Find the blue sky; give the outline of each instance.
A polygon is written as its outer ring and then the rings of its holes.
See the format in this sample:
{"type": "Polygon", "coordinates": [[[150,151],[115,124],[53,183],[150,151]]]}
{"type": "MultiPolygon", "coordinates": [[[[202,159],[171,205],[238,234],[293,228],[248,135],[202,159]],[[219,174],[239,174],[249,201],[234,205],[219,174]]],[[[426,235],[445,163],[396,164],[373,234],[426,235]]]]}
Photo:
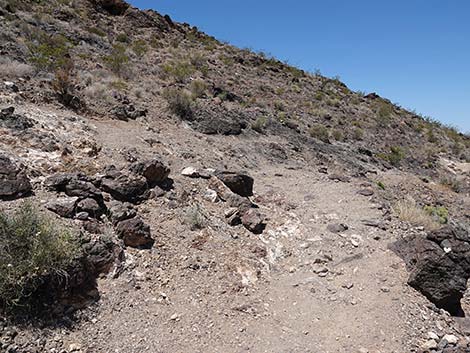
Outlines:
{"type": "Polygon", "coordinates": [[[455,126],[466,132],[470,132],[470,0],[396,0],[392,1],[362,0],[294,0],[288,1],[266,0],[239,0],[235,1],[213,0],[130,0],[133,5],[142,8],[152,8],[161,13],[170,15],[177,22],[186,22],[221,40],[227,41],[239,47],[262,50],[303,69],[311,71],[318,69],[326,76],[339,76],[351,89],[377,93],[401,105],[455,126]]]}

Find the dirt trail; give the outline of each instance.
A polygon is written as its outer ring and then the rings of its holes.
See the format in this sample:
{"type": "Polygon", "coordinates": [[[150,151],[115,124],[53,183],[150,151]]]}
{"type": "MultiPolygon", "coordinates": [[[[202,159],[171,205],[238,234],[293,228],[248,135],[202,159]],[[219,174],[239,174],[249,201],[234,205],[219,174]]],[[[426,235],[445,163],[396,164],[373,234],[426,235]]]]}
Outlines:
{"type": "MultiPolygon", "coordinates": [[[[127,270],[117,279],[103,279],[100,283],[102,298],[95,313],[71,333],[70,342],[79,342],[87,352],[288,352],[404,352],[414,334],[412,330],[413,315],[419,315],[418,303],[422,300],[405,285],[407,275],[402,263],[386,246],[393,240],[390,232],[364,225],[362,220],[382,220],[382,212],[370,198],[356,193],[363,187],[356,182],[345,183],[329,180],[326,175],[307,169],[293,170],[282,167],[263,166],[262,172],[255,173],[255,200],[270,218],[268,227],[262,236],[225,234],[216,226],[187,234],[178,219],[167,219],[162,206],[150,203],[140,208],[146,212],[146,220],[158,231],[162,245],[149,252],[128,251],[127,270]],[[348,230],[335,234],[327,229],[328,224],[346,223],[348,230]],[[265,257],[247,256],[254,249],[266,249],[265,257]],[[196,239],[205,239],[202,247],[191,247],[196,239]]],[[[175,175],[175,184],[184,183],[183,177],[175,175]]],[[[208,210],[216,205],[204,204],[208,210]]]]}

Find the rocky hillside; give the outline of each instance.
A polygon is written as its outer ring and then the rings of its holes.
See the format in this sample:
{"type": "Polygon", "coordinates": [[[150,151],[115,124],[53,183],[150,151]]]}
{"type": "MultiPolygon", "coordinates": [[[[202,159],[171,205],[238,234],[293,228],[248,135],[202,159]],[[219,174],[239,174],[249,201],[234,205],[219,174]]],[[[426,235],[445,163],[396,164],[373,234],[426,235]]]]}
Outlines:
{"type": "Polygon", "coordinates": [[[467,297],[470,206],[470,136],[407,110],[374,93],[353,92],[338,79],[306,72],[260,53],[241,50],[155,12],[137,10],[121,0],[0,0],[0,241],[0,347],[9,352],[467,352],[470,322],[464,317],[470,303],[467,297]]]}

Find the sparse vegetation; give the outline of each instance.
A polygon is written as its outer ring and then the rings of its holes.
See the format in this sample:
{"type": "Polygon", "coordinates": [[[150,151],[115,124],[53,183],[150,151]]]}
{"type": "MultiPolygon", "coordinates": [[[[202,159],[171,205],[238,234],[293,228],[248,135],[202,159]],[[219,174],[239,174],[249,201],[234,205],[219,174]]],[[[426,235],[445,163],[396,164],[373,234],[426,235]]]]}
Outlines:
{"type": "Polygon", "coordinates": [[[443,206],[430,206],[428,205],[424,207],[424,211],[435,220],[440,224],[444,224],[448,223],[448,216],[449,218],[448,210],[443,206]]]}
{"type": "Polygon", "coordinates": [[[141,58],[147,53],[148,49],[147,43],[143,40],[141,39],[137,39],[139,40],[134,41],[132,45],[132,49],[135,54],[137,55],[137,57],[141,58]]]}
{"type": "Polygon", "coordinates": [[[185,212],[185,224],[189,225],[191,230],[196,230],[203,229],[206,225],[207,221],[207,217],[204,214],[201,208],[198,204],[197,204],[187,208],[185,212]]]}
{"type": "Polygon", "coordinates": [[[29,61],[39,70],[53,71],[65,65],[68,59],[71,45],[67,38],[61,35],[50,36],[41,33],[37,35],[37,39],[35,41],[28,44],[30,54],[29,61]]]}
{"type": "Polygon", "coordinates": [[[50,219],[40,214],[32,204],[25,203],[11,215],[0,211],[0,303],[2,308],[7,311],[13,311],[17,309],[28,309],[28,306],[34,305],[34,301],[40,299],[34,297],[35,291],[43,284],[43,280],[54,277],[66,277],[68,267],[79,252],[79,246],[73,234],[68,230],[60,226],[50,219]]]}
{"type": "Polygon", "coordinates": [[[204,81],[200,80],[195,80],[191,82],[190,89],[193,99],[204,97],[206,94],[207,89],[207,85],[204,81]]]}
{"type": "Polygon", "coordinates": [[[329,143],[330,134],[329,133],[328,128],[321,124],[316,124],[310,128],[309,132],[310,136],[326,143],[329,143]]]}
{"type": "Polygon", "coordinates": [[[261,133],[263,132],[265,128],[267,123],[267,119],[265,116],[261,116],[256,119],[255,122],[253,122],[251,126],[253,130],[257,131],[257,132],[261,133]]]}
{"type": "Polygon", "coordinates": [[[418,206],[415,201],[411,199],[407,199],[399,202],[395,205],[393,209],[398,218],[403,221],[415,226],[420,226],[424,227],[428,231],[439,229],[442,225],[433,218],[430,214],[421,207],[418,206]]]}
{"type": "Polygon", "coordinates": [[[186,82],[195,71],[194,66],[190,62],[184,61],[175,61],[173,60],[163,65],[163,70],[165,74],[173,78],[177,82],[182,83],[186,82]]]}
{"type": "Polygon", "coordinates": [[[170,112],[185,120],[191,120],[193,116],[193,112],[192,108],[194,103],[192,98],[190,94],[189,94],[184,91],[173,88],[169,88],[171,89],[167,89],[163,92],[163,96],[167,101],[170,112]]]}
{"type": "Polygon", "coordinates": [[[401,147],[397,146],[392,146],[389,153],[380,153],[376,156],[387,161],[394,166],[399,166],[401,162],[404,158],[405,157],[405,153],[401,147]]]}
{"type": "Polygon", "coordinates": [[[117,75],[121,77],[124,73],[130,60],[128,55],[127,55],[125,46],[121,44],[115,44],[110,55],[106,56],[104,59],[110,69],[117,75]]]}

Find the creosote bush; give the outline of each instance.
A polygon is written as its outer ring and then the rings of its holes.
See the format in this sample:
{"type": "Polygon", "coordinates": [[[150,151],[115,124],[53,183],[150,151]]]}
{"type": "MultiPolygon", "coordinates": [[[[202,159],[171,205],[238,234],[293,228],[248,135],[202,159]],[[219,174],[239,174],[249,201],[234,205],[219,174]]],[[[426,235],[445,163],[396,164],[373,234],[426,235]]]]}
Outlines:
{"type": "Polygon", "coordinates": [[[191,120],[193,117],[193,110],[192,110],[194,102],[190,94],[184,91],[178,89],[172,88],[163,90],[163,96],[166,100],[168,104],[169,111],[184,120],[191,120]]]}
{"type": "Polygon", "coordinates": [[[126,49],[124,45],[118,43],[114,45],[111,54],[105,57],[104,60],[113,72],[120,77],[122,76],[129,62],[129,57],[126,53],[126,49]]]}
{"type": "Polygon", "coordinates": [[[327,143],[331,141],[329,141],[330,136],[329,133],[328,128],[321,124],[316,124],[310,128],[309,132],[311,137],[315,138],[319,140],[327,143]]]}
{"type": "Polygon", "coordinates": [[[398,217],[402,221],[409,223],[415,226],[421,226],[430,231],[438,229],[442,226],[430,213],[430,212],[417,205],[415,201],[411,199],[407,199],[399,202],[393,207],[394,212],[398,217]]]}
{"type": "Polygon", "coordinates": [[[78,243],[72,232],[60,226],[50,219],[40,214],[32,204],[26,202],[10,215],[0,211],[0,308],[7,312],[12,312],[18,309],[26,309],[35,304],[34,301],[40,299],[33,296],[39,287],[44,285],[44,280],[48,278],[66,277],[67,268],[78,255],[80,250],[78,243]]]}

